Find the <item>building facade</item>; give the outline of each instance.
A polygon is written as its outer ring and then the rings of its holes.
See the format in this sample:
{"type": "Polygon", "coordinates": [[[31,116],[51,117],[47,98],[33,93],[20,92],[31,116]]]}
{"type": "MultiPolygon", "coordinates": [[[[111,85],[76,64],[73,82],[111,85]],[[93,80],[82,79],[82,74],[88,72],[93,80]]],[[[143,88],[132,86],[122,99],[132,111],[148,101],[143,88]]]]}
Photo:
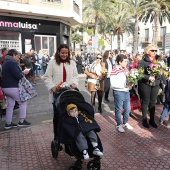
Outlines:
{"type": "Polygon", "coordinates": [[[18,50],[22,53],[28,52],[32,47],[39,53],[39,50],[46,52],[51,55],[55,52],[58,45],[62,43],[70,45],[70,27],[78,24],[82,23],[82,0],[21,0],[8,0],[4,1],[0,0],[0,48],[6,47],[9,48],[13,48],[18,50]]]}
{"type": "MultiPolygon", "coordinates": [[[[138,42],[138,52],[141,53],[144,51],[145,47],[151,44],[153,44],[154,40],[154,31],[155,27],[153,21],[151,24],[149,21],[146,23],[139,22],[138,42]]],[[[165,54],[169,56],[170,52],[170,23],[166,19],[162,24],[158,29],[158,45],[157,43],[158,49],[158,53],[164,52],[165,54]]],[[[132,53],[133,43],[133,38],[132,34],[127,34],[126,32],[123,36],[123,41],[121,38],[121,49],[128,51],[128,52],[132,53]]],[[[117,38],[118,37],[114,36],[113,41],[113,47],[111,48],[115,49],[116,46],[117,48],[117,38]]]]}

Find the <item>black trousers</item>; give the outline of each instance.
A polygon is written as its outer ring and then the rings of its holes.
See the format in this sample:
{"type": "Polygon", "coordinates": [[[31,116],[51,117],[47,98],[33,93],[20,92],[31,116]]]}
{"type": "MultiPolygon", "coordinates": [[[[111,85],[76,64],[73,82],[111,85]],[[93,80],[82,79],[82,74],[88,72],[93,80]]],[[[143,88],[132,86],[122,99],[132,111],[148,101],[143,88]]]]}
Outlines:
{"type": "Polygon", "coordinates": [[[104,81],[104,88],[105,96],[104,94],[105,99],[108,99],[109,95],[110,87],[110,78],[105,78],[104,81]]]}
{"type": "Polygon", "coordinates": [[[147,112],[149,108],[150,117],[150,120],[153,121],[154,121],[155,110],[155,106],[157,98],[159,87],[159,85],[155,86],[150,86],[143,83],[140,83],[139,86],[140,86],[142,101],[142,115],[144,120],[147,116],[147,112]]]}

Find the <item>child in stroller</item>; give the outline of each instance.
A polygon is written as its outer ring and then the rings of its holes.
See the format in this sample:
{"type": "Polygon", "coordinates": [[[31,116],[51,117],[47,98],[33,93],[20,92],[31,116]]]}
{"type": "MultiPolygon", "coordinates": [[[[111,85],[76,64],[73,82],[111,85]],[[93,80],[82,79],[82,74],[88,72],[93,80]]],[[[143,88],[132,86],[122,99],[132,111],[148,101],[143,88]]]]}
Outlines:
{"type": "Polygon", "coordinates": [[[57,100],[55,102],[56,109],[54,113],[53,125],[54,127],[54,139],[51,144],[51,149],[53,158],[58,158],[58,153],[61,149],[61,144],[64,144],[66,153],[71,156],[74,156],[77,160],[73,165],[69,167],[69,170],[82,170],[82,163],[81,159],[95,158],[90,160],[87,165],[87,169],[95,168],[96,170],[100,170],[100,161],[102,154],[103,156],[103,151],[102,144],[99,137],[96,132],[100,132],[100,128],[94,118],[94,109],[90,104],[86,102],[84,98],[80,92],[73,90],[68,90],[63,92],[62,92],[60,96],[56,96],[57,100]],[[95,138],[93,141],[87,135],[91,130],[95,138]],[[77,137],[79,134],[83,134],[80,143],[78,142],[77,137]],[[78,110],[78,119],[72,115],[77,115],[75,110],[78,110]],[[84,155],[83,153],[84,150],[84,155]]]}
{"type": "MultiPolygon", "coordinates": [[[[92,123],[95,121],[90,119],[85,115],[87,114],[83,114],[80,110],[79,112],[78,109],[76,105],[74,104],[68,104],[66,109],[69,117],[67,118],[71,121],[69,122],[74,122],[75,119],[78,122],[75,124],[72,125],[76,127],[74,128],[77,128],[81,130],[76,139],[76,144],[80,152],[84,153],[83,154],[84,159],[89,159],[89,156],[87,151],[88,147],[88,145],[87,141],[85,137],[86,135],[89,138],[94,149],[93,152],[94,155],[101,156],[104,154],[99,150],[98,145],[97,136],[94,131],[92,130],[88,132],[85,135],[84,133],[86,125],[85,125],[83,130],[82,128],[82,124],[87,124],[89,130],[89,126],[91,126],[93,130],[95,128],[98,129],[99,129],[98,125],[96,123],[92,125],[92,123]],[[78,123],[78,127],[77,124],[77,123],[78,123]],[[85,120],[82,120],[83,119],[85,120]]],[[[67,127],[66,130],[68,129],[67,127]]]]}

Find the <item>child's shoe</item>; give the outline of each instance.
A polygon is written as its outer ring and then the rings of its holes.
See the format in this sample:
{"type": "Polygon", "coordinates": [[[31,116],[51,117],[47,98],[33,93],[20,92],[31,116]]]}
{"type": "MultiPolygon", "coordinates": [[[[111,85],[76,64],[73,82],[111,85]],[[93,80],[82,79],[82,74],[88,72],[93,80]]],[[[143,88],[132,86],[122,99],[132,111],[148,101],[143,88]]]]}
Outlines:
{"type": "Polygon", "coordinates": [[[99,156],[103,156],[103,153],[97,148],[95,148],[93,152],[93,154],[99,156]]]}
{"type": "Polygon", "coordinates": [[[83,152],[83,156],[85,160],[89,159],[89,156],[87,150],[84,150],[83,152]]]}

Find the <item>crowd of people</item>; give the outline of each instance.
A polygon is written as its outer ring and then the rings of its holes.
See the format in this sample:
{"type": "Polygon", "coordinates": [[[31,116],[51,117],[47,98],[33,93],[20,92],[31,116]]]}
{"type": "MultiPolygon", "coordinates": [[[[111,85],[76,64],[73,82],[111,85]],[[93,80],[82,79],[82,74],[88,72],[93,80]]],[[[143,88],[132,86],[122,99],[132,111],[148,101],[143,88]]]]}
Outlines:
{"type": "MultiPolygon", "coordinates": [[[[27,53],[23,55],[13,49],[9,50],[6,48],[1,49],[1,67],[2,65],[1,87],[7,99],[8,103],[6,110],[6,123],[5,128],[7,129],[18,126],[12,122],[13,109],[16,101],[19,105],[20,109],[20,119],[18,124],[30,125],[30,123],[25,120],[26,116],[26,102],[24,103],[19,100],[18,91],[18,81],[24,76],[34,85],[36,85],[36,77],[43,75],[43,79],[48,89],[50,101],[53,105],[54,113],[56,109],[53,99],[53,94],[56,90],[56,86],[61,82],[67,82],[72,89],[78,89],[78,74],[86,74],[86,86],[91,95],[91,104],[95,111],[95,99],[97,94],[98,102],[98,112],[103,113],[102,105],[103,97],[106,102],[110,102],[109,97],[110,87],[113,91],[113,95],[115,106],[115,118],[117,125],[117,130],[120,132],[125,132],[124,128],[133,129],[133,128],[128,122],[129,115],[131,111],[130,104],[130,91],[128,83],[128,75],[130,70],[142,68],[144,70],[143,77],[138,83],[133,85],[137,90],[141,104],[142,120],[143,126],[148,129],[151,125],[154,129],[158,127],[155,121],[155,105],[160,102],[165,105],[158,123],[163,124],[164,120],[170,109],[169,105],[170,99],[170,87],[169,78],[165,78],[162,73],[157,76],[150,75],[147,70],[150,64],[158,61],[164,65],[170,65],[169,58],[165,57],[162,52],[159,56],[157,53],[157,47],[150,45],[145,49],[144,53],[133,56],[123,51],[112,51],[107,50],[102,54],[91,54],[78,52],[76,55],[75,52],[71,52],[68,46],[64,44],[61,44],[51,58],[47,53],[43,54],[40,52],[38,53],[32,49],[27,53]],[[150,118],[148,122],[147,115],[149,112],[150,118]],[[160,96],[159,89],[163,89],[160,96]],[[120,119],[123,113],[123,120],[120,119]],[[13,63],[13,67],[9,66],[13,63]]],[[[170,126],[170,118],[167,124],[167,126],[170,126]]]]}
{"type": "MultiPolygon", "coordinates": [[[[73,60],[76,62],[77,66],[78,73],[81,74],[82,72],[78,70],[86,70],[83,72],[87,75],[86,82],[86,86],[88,90],[91,94],[91,105],[95,108],[95,99],[96,93],[98,96],[98,112],[102,114],[102,105],[103,95],[105,101],[109,103],[109,95],[110,87],[112,88],[115,105],[115,117],[117,124],[117,129],[121,132],[125,132],[124,127],[130,129],[134,128],[128,124],[128,118],[131,111],[130,104],[130,96],[128,84],[128,74],[130,70],[142,68],[144,71],[143,78],[138,81],[134,86],[137,90],[137,96],[138,96],[142,106],[139,110],[142,114],[142,123],[145,128],[149,128],[151,126],[156,129],[158,126],[155,121],[155,104],[163,104],[164,108],[160,117],[159,123],[161,124],[165,123],[164,120],[169,111],[169,89],[168,85],[170,77],[166,79],[162,71],[159,75],[155,76],[149,74],[148,69],[149,65],[154,63],[158,61],[161,67],[168,66],[170,65],[170,57],[163,54],[164,53],[157,54],[157,46],[148,45],[142,54],[136,54],[135,56],[131,56],[127,53],[123,51],[119,52],[115,51],[111,53],[110,51],[106,51],[102,54],[91,55],[85,52],[84,56],[79,52],[73,60]],[[123,111],[123,121],[121,121],[122,109],[123,111]],[[148,112],[150,117],[148,122],[147,117],[148,112]],[[83,66],[82,62],[84,60],[84,66],[83,66]],[[104,73],[107,72],[107,75],[104,73]]],[[[170,117],[166,125],[170,127],[170,117]]]]}

